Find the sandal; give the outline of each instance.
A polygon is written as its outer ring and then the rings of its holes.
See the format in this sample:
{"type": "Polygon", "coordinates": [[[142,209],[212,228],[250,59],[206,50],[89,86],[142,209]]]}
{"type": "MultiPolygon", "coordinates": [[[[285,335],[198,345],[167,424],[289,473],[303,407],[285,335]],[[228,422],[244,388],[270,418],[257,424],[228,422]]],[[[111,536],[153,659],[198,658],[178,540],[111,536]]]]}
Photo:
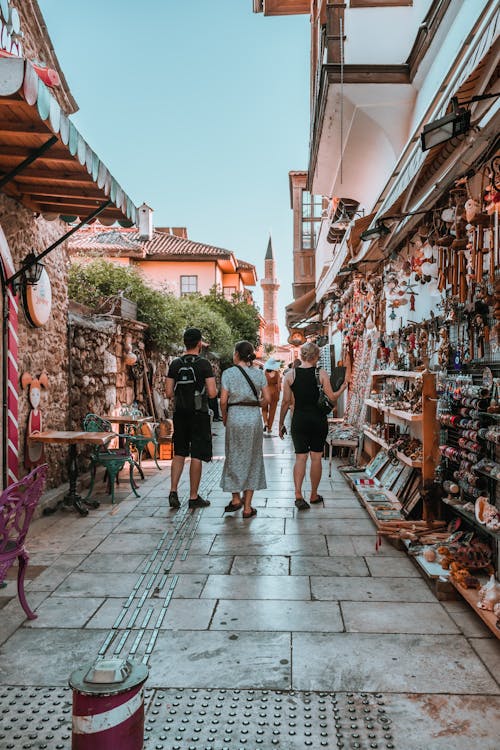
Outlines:
{"type": "Polygon", "coordinates": [[[312,504],[316,504],[324,501],[324,497],[318,494],[314,500],[312,499],[309,501],[311,505],[312,504]]]}
{"type": "Polygon", "coordinates": [[[228,513],[235,512],[239,510],[243,507],[241,502],[237,505],[236,505],[231,502],[229,504],[225,506],[224,511],[224,513],[228,513]]]}
{"type": "Polygon", "coordinates": [[[304,498],[297,498],[295,501],[295,507],[299,510],[306,510],[310,509],[310,505],[306,502],[304,498]]]}
{"type": "Polygon", "coordinates": [[[244,510],[243,515],[242,513],[243,518],[247,519],[257,515],[257,511],[256,509],[252,507],[249,512],[250,513],[246,513],[244,510]]]}

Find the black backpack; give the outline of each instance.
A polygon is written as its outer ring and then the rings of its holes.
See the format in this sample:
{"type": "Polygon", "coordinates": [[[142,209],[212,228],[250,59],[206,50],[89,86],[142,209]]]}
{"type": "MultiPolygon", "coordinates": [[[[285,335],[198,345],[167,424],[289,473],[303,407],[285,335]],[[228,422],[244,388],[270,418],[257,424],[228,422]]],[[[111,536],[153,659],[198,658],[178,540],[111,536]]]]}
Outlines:
{"type": "Polygon", "coordinates": [[[175,411],[190,412],[200,411],[202,407],[202,395],[205,389],[204,385],[200,393],[198,388],[195,370],[193,364],[199,357],[189,355],[180,357],[182,363],[179,369],[177,375],[174,388],[175,400],[175,411]]]}

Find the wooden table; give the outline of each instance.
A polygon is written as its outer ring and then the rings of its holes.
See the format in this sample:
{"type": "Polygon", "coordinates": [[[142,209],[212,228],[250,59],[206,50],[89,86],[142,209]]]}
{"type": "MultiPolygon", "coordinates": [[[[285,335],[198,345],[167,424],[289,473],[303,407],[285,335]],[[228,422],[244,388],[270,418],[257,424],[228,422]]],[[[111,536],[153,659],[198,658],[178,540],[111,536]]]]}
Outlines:
{"type": "Polygon", "coordinates": [[[69,490],[61,501],[52,509],[46,509],[45,515],[53,513],[63,504],[75,508],[83,517],[89,514],[84,505],[94,508],[99,507],[99,502],[95,500],[84,500],[76,491],[78,475],[77,456],[77,445],[82,443],[87,444],[104,446],[111,440],[117,436],[112,432],[59,431],[55,430],[46,430],[41,432],[31,434],[28,438],[31,442],[47,444],[65,445],[69,446],[68,464],[69,490]]]}
{"type": "MultiPolygon", "coordinates": [[[[107,415],[101,418],[111,423],[126,426],[124,427],[130,426],[139,427],[143,424],[154,421],[152,416],[141,416],[119,415],[115,416],[107,415]]],[[[124,449],[126,442],[126,437],[119,434],[119,447],[124,449]]],[[[144,478],[141,468],[136,464],[137,468],[138,468],[143,479],[144,478]]]]}
{"type": "Polygon", "coordinates": [[[113,423],[123,425],[131,424],[132,425],[141,425],[141,424],[153,421],[153,416],[134,416],[124,415],[114,416],[106,415],[101,418],[113,423]]]}

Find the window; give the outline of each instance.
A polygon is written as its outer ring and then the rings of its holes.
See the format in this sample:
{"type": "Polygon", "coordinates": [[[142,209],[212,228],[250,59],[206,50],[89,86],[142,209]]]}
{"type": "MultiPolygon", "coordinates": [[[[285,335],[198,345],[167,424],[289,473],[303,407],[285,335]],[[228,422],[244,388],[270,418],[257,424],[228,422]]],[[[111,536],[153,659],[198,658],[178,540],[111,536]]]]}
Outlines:
{"type": "Polygon", "coordinates": [[[198,291],[198,276],[194,275],[180,275],[180,291],[181,295],[193,293],[198,291]]]}
{"type": "Polygon", "coordinates": [[[223,294],[224,298],[232,302],[233,296],[237,294],[235,293],[237,292],[236,287],[232,286],[226,286],[228,287],[223,287],[223,294]]]}
{"type": "Polygon", "coordinates": [[[302,216],[301,239],[301,245],[302,249],[314,249],[316,245],[317,233],[322,212],[323,204],[322,196],[313,195],[308,191],[304,190],[302,193],[302,216]]]}

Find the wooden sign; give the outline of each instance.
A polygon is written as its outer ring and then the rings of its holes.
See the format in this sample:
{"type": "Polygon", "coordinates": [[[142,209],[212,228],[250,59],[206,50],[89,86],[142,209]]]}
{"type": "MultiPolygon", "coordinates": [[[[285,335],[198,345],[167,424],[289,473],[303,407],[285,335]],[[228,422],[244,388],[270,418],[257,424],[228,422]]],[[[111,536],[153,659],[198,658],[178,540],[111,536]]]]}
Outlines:
{"type": "Polygon", "coordinates": [[[52,296],[50,280],[47,272],[44,268],[40,279],[37,284],[31,285],[25,284],[23,287],[23,296],[24,310],[29,323],[34,327],[41,327],[45,325],[50,318],[52,303],[52,296]]]}

